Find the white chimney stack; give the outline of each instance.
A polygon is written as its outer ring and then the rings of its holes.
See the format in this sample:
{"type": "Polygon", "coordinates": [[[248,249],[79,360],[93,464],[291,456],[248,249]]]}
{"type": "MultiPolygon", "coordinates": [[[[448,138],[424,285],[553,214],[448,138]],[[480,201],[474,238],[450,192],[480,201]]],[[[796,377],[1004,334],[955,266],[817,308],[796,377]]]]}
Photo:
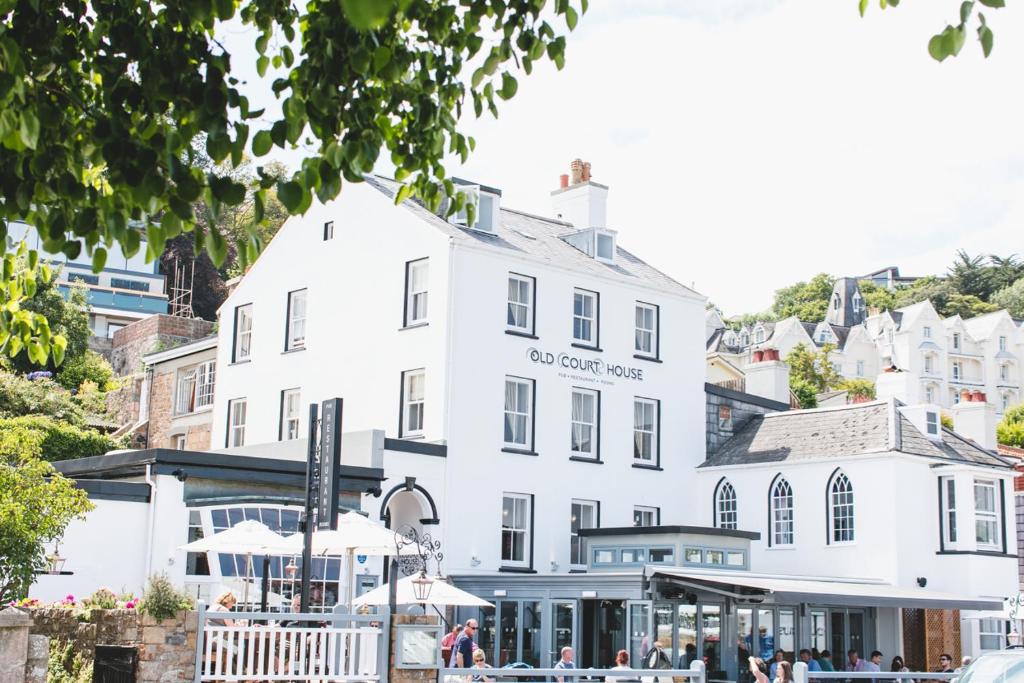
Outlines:
{"type": "Polygon", "coordinates": [[[608,187],[591,181],[590,163],[577,159],[571,163],[569,178],[564,174],[560,178],[560,187],[551,193],[555,216],[559,219],[572,224],[578,230],[607,227],[607,205],[608,187]]]}
{"type": "Polygon", "coordinates": [[[751,394],[786,404],[790,404],[789,367],[783,360],[773,359],[750,363],[744,367],[745,379],[745,392],[751,394]]]}
{"type": "Polygon", "coordinates": [[[921,403],[920,382],[916,373],[893,369],[878,375],[876,379],[876,399],[887,399],[894,398],[906,405],[915,405],[921,403]]]}
{"type": "Polygon", "coordinates": [[[996,427],[997,423],[995,407],[987,402],[985,394],[979,391],[971,393],[969,397],[963,398],[951,408],[955,432],[962,436],[972,440],[982,447],[988,450],[996,450],[997,446],[996,427]]]}

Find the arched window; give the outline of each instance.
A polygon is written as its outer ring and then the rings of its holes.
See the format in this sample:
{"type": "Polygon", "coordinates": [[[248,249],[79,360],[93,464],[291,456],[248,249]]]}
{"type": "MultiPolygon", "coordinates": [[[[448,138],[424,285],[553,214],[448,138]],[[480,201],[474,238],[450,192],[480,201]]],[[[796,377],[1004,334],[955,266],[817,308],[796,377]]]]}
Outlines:
{"type": "Polygon", "coordinates": [[[793,491],[791,485],[779,474],[774,481],[770,490],[770,541],[772,546],[783,546],[792,545],[794,541],[794,524],[793,491]]]}
{"type": "Polygon", "coordinates": [[[716,487],[715,496],[715,513],[714,526],[718,528],[727,529],[737,529],[737,498],[734,488],[728,480],[723,478],[716,487]]]}
{"type": "Polygon", "coordinates": [[[854,504],[852,483],[842,471],[837,469],[831,477],[828,489],[829,539],[829,543],[846,543],[855,541],[854,504]]]}

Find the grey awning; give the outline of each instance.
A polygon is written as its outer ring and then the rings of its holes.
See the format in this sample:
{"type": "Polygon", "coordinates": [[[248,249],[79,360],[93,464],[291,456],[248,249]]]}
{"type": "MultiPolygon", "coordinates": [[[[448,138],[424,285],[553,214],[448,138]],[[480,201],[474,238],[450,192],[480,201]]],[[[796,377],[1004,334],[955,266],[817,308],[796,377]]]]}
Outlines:
{"type": "Polygon", "coordinates": [[[649,577],[665,579],[675,584],[751,602],[757,602],[769,597],[776,603],[805,602],[833,605],[868,607],[890,607],[989,610],[1000,610],[1003,606],[1001,599],[957,596],[919,588],[906,588],[873,581],[799,578],[725,571],[717,572],[691,571],[680,568],[648,566],[645,571],[649,577]]]}

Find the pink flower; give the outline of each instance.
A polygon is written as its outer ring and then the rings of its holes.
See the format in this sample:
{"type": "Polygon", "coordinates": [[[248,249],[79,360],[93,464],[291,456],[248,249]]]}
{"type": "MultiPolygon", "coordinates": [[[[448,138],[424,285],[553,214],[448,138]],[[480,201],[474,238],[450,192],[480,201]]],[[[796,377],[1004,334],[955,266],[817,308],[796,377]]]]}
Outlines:
{"type": "Polygon", "coordinates": [[[136,607],[136,603],[134,600],[130,600],[125,604],[125,608],[128,609],[133,609],[136,607]]]}

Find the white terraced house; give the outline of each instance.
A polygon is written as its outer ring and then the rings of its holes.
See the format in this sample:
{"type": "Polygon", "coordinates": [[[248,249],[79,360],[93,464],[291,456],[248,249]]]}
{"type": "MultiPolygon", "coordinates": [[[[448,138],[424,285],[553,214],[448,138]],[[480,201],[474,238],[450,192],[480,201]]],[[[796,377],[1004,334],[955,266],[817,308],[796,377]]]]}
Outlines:
{"type": "Polygon", "coordinates": [[[619,234],[606,222],[607,187],[581,176],[551,193],[555,218],[537,217],[503,206],[499,189],[459,181],[478,207],[476,223],[468,224],[464,213],[446,220],[413,201],[394,206],[397,183],[377,176],[347,187],[339,198],[288,221],[222,306],[212,447],[240,453],[265,445],[267,452],[302,454],[310,403],[336,396],[344,397],[343,431],[381,430],[390,445],[400,440],[406,451],[384,453],[384,494],[364,500],[364,510],[396,527],[410,524],[444,538],[446,571],[566,572],[585,565],[579,529],[683,518],[687,501],[676,493],[704,458],[704,400],[700,326],[705,298],[661,273],[619,245],[619,234]]]}
{"type": "Polygon", "coordinates": [[[877,375],[889,368],[913,374],[916,379],[901,398],[909,403],[926,402],[949,408],[959,402],[962,391],[982,391],[1000,416],[1008,407],[1024,402],[1022,362],[1024,358],[1024,329],[1005,310],[969,319],[941,317],[929,301],[868,316],[855,279],[843,278],[836,282],[826,319],[819,323],[803,322],[794,317],[775,322],[762,322],[737,330],[729,329],[714,310],[706,313],[708,380],[715,383],[742,382],[745,367],[752,362],[755,351],[767,348],[777,349],[783,359],[798,343],[814,349],[829,343],[837,347],[831,358],[836,370],[845,377],[875,380],[877,375]]]}

